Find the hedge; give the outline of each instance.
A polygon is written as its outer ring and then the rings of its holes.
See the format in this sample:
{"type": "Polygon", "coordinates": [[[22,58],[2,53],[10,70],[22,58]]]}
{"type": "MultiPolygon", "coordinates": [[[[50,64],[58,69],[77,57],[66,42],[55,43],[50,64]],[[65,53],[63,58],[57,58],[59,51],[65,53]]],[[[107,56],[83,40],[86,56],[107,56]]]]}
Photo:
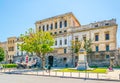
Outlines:
{"type": "Polygon", "coordinates": [[[15,64],[2,64],[3,68],[16,68],[18,66],[15,64]]]}

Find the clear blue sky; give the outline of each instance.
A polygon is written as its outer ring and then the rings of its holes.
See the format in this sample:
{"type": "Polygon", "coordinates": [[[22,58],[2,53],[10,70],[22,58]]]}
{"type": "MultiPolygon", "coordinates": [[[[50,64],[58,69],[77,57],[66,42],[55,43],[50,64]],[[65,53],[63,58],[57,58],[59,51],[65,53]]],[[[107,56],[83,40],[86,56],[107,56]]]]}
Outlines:
{"type": "MultiPolygon", "coordinates": [[[[19,36],[20,34],[25,32],[29,28],[35,28],[35,27],[34,23],[39,20],[47,18],[53,16],[69,12],[73,12],[74,14],[82,25],[88,24],[92,22],[98,21],[107,20],[114,18],[116,18],[118,24],[119,26],[120,24],[120,0],[0,0],[0,41],[6,41],[8,37],[15,36],[19,36]]],[[[119,45],[120,47],[120,37],[118,36],[120,33],[120,29],[118,25],[117,39],[119,45]]]]}

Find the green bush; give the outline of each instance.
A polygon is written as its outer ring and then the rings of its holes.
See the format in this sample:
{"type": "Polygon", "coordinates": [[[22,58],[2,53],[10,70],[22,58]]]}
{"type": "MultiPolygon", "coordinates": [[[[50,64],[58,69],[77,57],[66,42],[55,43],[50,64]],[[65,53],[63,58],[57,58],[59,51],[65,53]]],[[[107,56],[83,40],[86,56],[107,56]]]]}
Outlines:
{"type": "Polygon", "coordinates": [[[115,68],[120,68],[120,66],[114,66],[116,67],[112,67],[115,68]]]}
{"type": "Polygon", "coordinates": [[[98,66],[90,66],[90,68],[98,68],[98,66]]]}
{"type": "Polygon", "coordinates": [[[2,64],[3,68],[16,68],[18,66],[15,64],[2,64]]]}

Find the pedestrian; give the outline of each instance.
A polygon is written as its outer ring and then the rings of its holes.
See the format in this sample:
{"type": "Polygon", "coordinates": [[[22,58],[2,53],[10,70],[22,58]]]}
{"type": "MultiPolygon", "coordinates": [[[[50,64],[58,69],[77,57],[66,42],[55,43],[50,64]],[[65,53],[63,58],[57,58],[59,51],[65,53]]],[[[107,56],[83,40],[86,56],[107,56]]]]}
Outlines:
{"type": "Polygon", "coordinates": [[[44,68],[47,73],[48,67],[46,64],[44,68]]]}
{"type": "Polygon", "coordinates": [[[49,65],[48,63],[48,71],[50,74],[51,67],[50,63],[49,65]]]}

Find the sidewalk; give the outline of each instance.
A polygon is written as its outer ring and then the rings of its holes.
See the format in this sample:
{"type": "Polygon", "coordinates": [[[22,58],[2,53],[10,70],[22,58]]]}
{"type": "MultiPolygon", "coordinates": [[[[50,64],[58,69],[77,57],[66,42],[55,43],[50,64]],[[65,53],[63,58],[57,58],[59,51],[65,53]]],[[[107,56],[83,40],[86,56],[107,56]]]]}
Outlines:
{"type": "Polygon", "coordinates": [[[103,74],[101,73],[91,73],[85,72],[87,73],[83,72],[57,72],[53,70],[49,71],[51,72],[46,72],[45,70],[41,70],[27,69],[22,70],[24,69],[5,69],[7,70],[3,70],[0,72],[4,72],[12,74],[19,74],[32,75],[36,75],[47,76],[62,77],[68,77],[72,78],[70,77],[75,78],[82,78],[93,79],[97,79],[112,80],[120,80],[120,70],[118,70],[114,69],[114,71],[103,74]]]}

